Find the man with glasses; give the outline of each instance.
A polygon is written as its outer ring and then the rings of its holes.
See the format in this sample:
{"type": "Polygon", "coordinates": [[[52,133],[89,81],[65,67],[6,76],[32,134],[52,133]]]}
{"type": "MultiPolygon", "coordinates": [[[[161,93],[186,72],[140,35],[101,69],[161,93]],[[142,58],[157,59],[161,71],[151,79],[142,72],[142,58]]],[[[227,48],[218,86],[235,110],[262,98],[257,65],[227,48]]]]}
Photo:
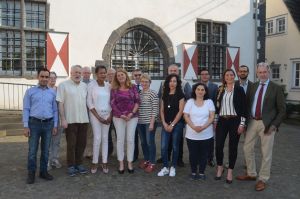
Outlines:
{"type": "MultiPolygon", "coordinates": [[[[208,69],[205,68],[201,70],[200,75],[200,82],[206,84],[207,88],[208,86],[208,91],[209,99],[211,99],[215,104],[216,102],[218,88],[217,84],[214,83],[210,81],[210,75],[208,69]]],[[[211,139],[210,148],[209,152],[208,153],[208,159],[207,163],[210,167],[214,167],[215,165],[214,158],[214,139],[211,139]]]]}
{"type": "MultiPolygon", "coordinates": [[[[142,73],[141,69],[137,68],[133,70],[132,73],[133,80],[134,80],[139,93],[142,91],[141,81],[141,77],[142,73]]],[[[139,151],[138,136],[138,132],[136,128],[135,135],[135,144],[134,155],[133,162],[134,162],[138,159],[139,151]]]]}
{"type": "Polygon", "coordinates": [[[253,83],[249,80],[248,79],[249,70],[248,66],[244,65],[241,65],[238,70],[237,74],[239,78],[239,80],[234,84],[239,85],[244,89],[246,96],[250,95],[249,94],[250,89],[249,89],[252,85],[253,83]]]}
{"type": "Polygon", "coordinates": [[[23,112],[24,134],[28,139],[29,148],[28,157],[28,173],[27,184],[33,184],[35,181],[35,173],[37,168],[36,164],[37,154],[40,138],[41,140],[41,152],[39,173],[39,177],[48,180],[53,180],[53,176],[48,173],[47,169],[49,149],[52,134],[56,135],[57,131],[58,119],[58,112],[56,100],[56,95],[55,91],[47,86],[49,80],[50,72],[45,68],[43,68],[38,71],[38,85],[28,89],[25,94],[23,104],[23,112]]]}

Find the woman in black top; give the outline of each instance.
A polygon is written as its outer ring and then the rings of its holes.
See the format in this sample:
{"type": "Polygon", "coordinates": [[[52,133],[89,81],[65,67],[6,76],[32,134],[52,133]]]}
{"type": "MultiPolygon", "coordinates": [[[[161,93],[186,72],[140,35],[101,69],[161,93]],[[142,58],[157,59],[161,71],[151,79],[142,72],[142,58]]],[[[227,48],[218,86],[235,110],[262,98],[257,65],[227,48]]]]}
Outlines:
{"type": "Polygon", "coordinates": [[[177,75],[172,74],[167,77],[164,83],[163,93],[160,108],[160,114],[163,127],[161,137],[161,151],[163,162],[163,167],[157,176],[163,176],[168,175],[172,177],[176,175],[175,167],[176,168],[179,151],[179,140],[182,135],[180,135],[182,131],[181,130],[183,127],[182,117],[185,100],[184,102],[184,95],[181,86],[181,81],[177,75]],[[170,171],[168,168],[168,148],[169,140],[172,133],[172,146],[173,152],[171,166],[170,171]]]}
{"type": "Polygon", "coordinates": [[[237,85],[234,85],[235,81],[235,72],[231,69],[226,69],[223,74],[223,80],[222,84],[219,89],[217,97],[216,114],[218,119],[216,129],[216,150],[217,168],[217,172],[215,180],[221,180],[221,176],[223,172],[223,153],[224,145],[228,132],[229,134],[229,166],[226,179],[226,183],[231,184],[232,182],[232,174],[233,170],[237,157],[237,151],[240,134],[244,132],[245,128],[246,112],[246,97],[243,88],[237,85]]]}

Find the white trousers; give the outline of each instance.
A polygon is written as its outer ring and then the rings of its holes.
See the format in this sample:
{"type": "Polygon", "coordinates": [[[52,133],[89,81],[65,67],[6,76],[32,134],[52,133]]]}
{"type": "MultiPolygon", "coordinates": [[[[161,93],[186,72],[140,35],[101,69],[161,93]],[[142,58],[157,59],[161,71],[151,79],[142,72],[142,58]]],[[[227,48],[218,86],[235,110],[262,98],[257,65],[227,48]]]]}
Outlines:
{"type": "Polygon", "coordinates": [[[120,118],[113,117],[113,120],[116,131],[117,137],[117,156],[119,161],[123,161],[124,159],[124,149],[125,137],[126,135],[127,147],[127,160],[128,162],[132,162],[133,161],[134,151],[134,144],[135,132],[138,121],[138,118],[136,117],[132,118],[128,121],[126,121],[120,118]]]}
{"type": "Polygon", "coordinates": [[[100,144],[102,144],[102,163],[107,163],[108,153],[108,138],[109,126],[111,125],[107,125],[102,123],[91,113],[90,114],[90,121],[92,126],[93,132],[93,158],[92,163],[97,164],[98,162],[99,156],[100,144]]]}

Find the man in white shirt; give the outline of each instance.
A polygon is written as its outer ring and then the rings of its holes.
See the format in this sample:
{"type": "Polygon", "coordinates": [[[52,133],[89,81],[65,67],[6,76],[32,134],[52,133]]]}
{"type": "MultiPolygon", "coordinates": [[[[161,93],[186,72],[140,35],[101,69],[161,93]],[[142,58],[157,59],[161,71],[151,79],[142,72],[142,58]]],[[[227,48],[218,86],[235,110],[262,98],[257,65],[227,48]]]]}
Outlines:
{"type": "Polygon", "coordinates": [[[56,99],[59,103],[59,110],[61,121],[62,127],[65,128],[66,137],[67,145],[67,154],[68,174],[71,176],[75,176],[78,172],[82,174],[87,173],[87,170],[82,166],[83,158],[83,154],[85,149],[86,143],[86,136],[89,120],[87,110],[87,104],[86,100],[87,96],[87,85],[81,81],[81,72],[82,68],[79,64],[71,67],[71,78],[59,84],[57,91],[57,95],[56,99]]]}

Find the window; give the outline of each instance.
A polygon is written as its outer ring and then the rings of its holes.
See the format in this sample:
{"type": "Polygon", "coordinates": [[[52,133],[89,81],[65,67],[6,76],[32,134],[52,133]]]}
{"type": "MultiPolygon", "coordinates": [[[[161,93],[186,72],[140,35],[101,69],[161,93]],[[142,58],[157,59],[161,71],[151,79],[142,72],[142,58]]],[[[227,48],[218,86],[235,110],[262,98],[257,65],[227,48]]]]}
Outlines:
{"type": "Polygon", "coordinates": [[[0,25],[7,26],[20,27],[21,21],[21,14],[20,5],[20,1],[6,0],[1,0],[0,5],[0,25]]]}
{"type": "Polygon", "coordinates": [[[272,34],[273,34],[273,21],[269,21],[265,24],[267,24],[267,35],[272,34]]]}
{"type": "Polygon", "coordinates": [[[198,56],[199,72],[203,68],[208,68],[211,73],[211,78],[216,80],[220,80],[223,72],[225,68],[225,61],[226,57],[225,56],[227,44],[227,27],[225,23],[210,22],[198,20],[196,23],[196,41],[198,44],[198,56]],[[211,35],[210,37],[207,35],[211,35]]]}
{"type": "Polygon", "coordinates": [[[293,85],[291,85],[295,88],[300,88],[300,62],[294,62],[293,65],[293,85]]]}
{"type": "Polygon", "coordinates": [[[280,68],[278,67],[273,67],[272,70],[272,79],[276,80],[280,78],[280,68]]]}
{"type": "Polygon", "coordinates": [[[38,3],[26,2],[25,6],[26,8],[26,27],[35,28],[45,29],[46,27],[46,15],[45,11],[46,9],[46,5],[44,4],[38,3]]]}
{"type": "Polygon", "coordinates": [[[196,32],[197,36],[197,41],[204,42],[202,43],[207,43],[208,41],[208,29],[209,23],[204,23],[204,22],[202,23],[197,23],[197,31],[196,29],[197,33],[196,32]]]}
{"type": "Polygon", "coordinates": [[[15,73],[20,74],[21,68],[21,37],[20,32],[14,31],[1,31],[0,34],[0,70],[1,74],[13,74],[15,73]]]}
{"type": "Polygon", "coordinates": [[[123,67],[129,72],[133,71],[136,68],[140,68],[144,72],[148,73],[152,77],[157,79],[163,77],[164,67],[164,58],[161,46],[159,41],[155,39],[155,37],[148,30],[141,27],[137,27],[129,31],[116,42],[115,46],[112,51],[111,58],[111,66],[115,68],[119,67],[123,67]]]}
{"type": "Polygon", "coordinates": [[[281,33],[285,32],[285,18],[284,17],[282,18],[276,19],[277,33],[281,33]]]}
{"type": "Polygon", "coordinates": [[[26,63],[27,67],[26,70],[29,71],[36,71],[40,68],[46,67],[45,66],[45,33],[39,33],[27,32],[25,33],[26,41],[26,63]]]}
{"type": "Polygon", "coordinates": [[[266,35],[270,35],[286,33],[287,27],[287,15],[285,15],[283,16],[275,17],[267,19],[266,22],[266,35]]]}

